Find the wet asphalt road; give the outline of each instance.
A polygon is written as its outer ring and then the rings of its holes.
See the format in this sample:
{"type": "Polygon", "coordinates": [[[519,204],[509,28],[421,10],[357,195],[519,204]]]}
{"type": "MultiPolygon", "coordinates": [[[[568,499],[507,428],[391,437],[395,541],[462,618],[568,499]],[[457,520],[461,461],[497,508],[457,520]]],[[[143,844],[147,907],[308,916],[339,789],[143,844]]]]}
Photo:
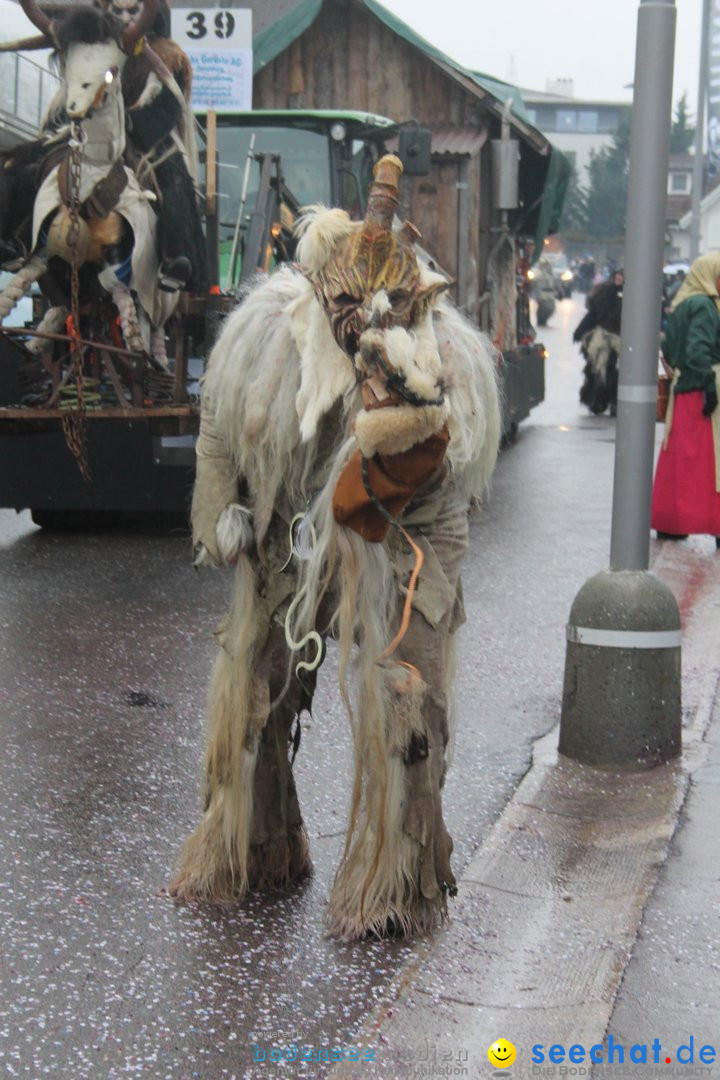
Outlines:
{"type": "MultiPolygon", "coordinates": [[[[321,917],[341,848],[351,773],[349,729],[334,683],[332,653],[321,676],[313,722],[306,724],[295,770],[316,866],[314,878],[291,896],[253,897],[239,909],[177,906],[161,895],[183,840],[198,818],[204,696],[214,649],[212,631],[222,615],[229,586],[228,574],[192,571],[187,533],[120,530],[98,534],[50,535],[38,530],[25,515],[0,510],[0,982],[0,1068],[4,1075],[82,1079],[144,1075],[175,1080],[266,1076],[269,1066],[284,1074],[323,1076],[323,1066],[253,1065],[253,1046],[345,1047],[401,962],[413,954],[411,942],[338,944],[323,937],[321,917]]],[[[474,519],[464,579],[468,623],[460,635],[455,756],[445,794],[446,819],[455,841],[454,867],[458,876],[529,764],[531,741],[552,727],[559,715],[567,615],[576,591],[591,574],[608,566],[614,420],[587,416],[577,400],[582,364],[570,334],[581,313],[582,297],[561,302],[542,336],[551,353],[546,366],[546,400],[521,427],[518,441],[501,455],[487,509],[474,519]]]]}

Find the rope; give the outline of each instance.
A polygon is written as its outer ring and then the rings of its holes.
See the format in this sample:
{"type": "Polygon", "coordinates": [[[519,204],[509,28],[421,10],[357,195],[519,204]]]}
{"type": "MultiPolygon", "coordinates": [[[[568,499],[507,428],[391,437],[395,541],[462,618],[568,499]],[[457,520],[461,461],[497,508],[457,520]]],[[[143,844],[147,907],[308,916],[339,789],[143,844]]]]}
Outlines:
{"type": "Polygon", "coordinates": [[[314,672],[321,664],[325,655],[325,644],[320,634],[316,630],[311,630],[300,640],[293,640],[290,625],[296,609],[306,594],[307,587],[303,586],[290,605],[285,618],[284,627],[286,643],[292,652],[298,652],[311,642],[316,645],[316,653],[314,659],[308,661],[300,660],[295,667],[295,674],[301,680],[301,671],[314,672]]]}
{"type": "MultiPolygon", "coordinates": [[[[302,682],[301,671],[313,672],[319,667],[325,656],[325,643],[321,635],[316,630],[311,630],[302,638],[298,641],[293,639],[291,627],[292,619],[297,608],[307,592],[307,584],[300,589],[289,606],[284,622],[284,630],[286,642],[292,652],[298,652],[311,642],[316,645],[316,655],[312,661],[299,661],[295,668],[295,674],[302,682]]],[[[287,560],[281,569],[281,573],[288,567],[294,555],[300,558],[308,558],[316,546],[316,534],[313,524],[309,523],[311,543],[309,551],[306,555],[297,545],[295,539],[295,526],[306,518],[305,513],[298,513],[293,518],[289,527],[290,553],[287,560]]]]}
{"type": "Polygon", "coordinates": [[[141,333],[134,302],[129,290],[125,284],[116,279],[111,291],[112,299],[118,311],[123,338],[128,348],[133,352],[144,353],[145,349],[141,333]]]}
{"type": "MultiPolygon", "coordinates": [[[[49,333],[56,333],[64,324],[69,313],[67,307],[61,306],[55,306],[49,308],[35,330],[38,334],[49,333]]],[[[34,356],[40,356],[48,346],[46,340],[41,337],[35,336],[26,341],[25,349],[34,356]]]]}
{"type": "Polygon", "coordinates": [[[41,277],[47,268],[47,261],[39,255],[34,255],[13,277],[0,295],[0,324],[14,309],[19,301],[29,290],[33,283],[41,277]]]}
{"type": "Polygon", "coordinates": [[[153,328],[151,333],[150,350],[152,356],[155,361],[165,372],[169,372],[169,366],[166,348],[165,335],[164,327],[153,328]]]}

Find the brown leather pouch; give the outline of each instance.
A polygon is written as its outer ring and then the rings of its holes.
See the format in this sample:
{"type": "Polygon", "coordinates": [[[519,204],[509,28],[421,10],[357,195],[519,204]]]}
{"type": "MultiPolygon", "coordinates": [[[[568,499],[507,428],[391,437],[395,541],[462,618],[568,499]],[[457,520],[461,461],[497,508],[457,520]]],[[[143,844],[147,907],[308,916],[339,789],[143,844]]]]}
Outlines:
{"type": "MultiPolygon", "coordinates": [[[[374,495],[392,517],[398,518],[419,488],[431,478],[443,461],[449,440],[448,428],[446,424],[441,431],[402,453],[387,455],[378,454],[368,462],[369,481],[374,495]]],[[[351,528],[368,542],[382,542],[387,534],[389,523],[366,490],[362,474],[362,455],[358,449],[340,474],[333,497],[334,518],[340,524],[351,528]]]]}

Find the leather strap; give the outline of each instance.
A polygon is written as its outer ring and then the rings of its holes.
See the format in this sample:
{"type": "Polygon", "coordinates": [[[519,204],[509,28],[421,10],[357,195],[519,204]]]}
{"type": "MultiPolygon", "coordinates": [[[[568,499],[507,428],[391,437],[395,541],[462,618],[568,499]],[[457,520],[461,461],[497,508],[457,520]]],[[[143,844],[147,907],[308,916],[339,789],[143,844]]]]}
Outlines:
{"type": "MultiPolygon", "coordinates": [[[[128,182],[128,174],[122,162],[117,160],[107,174],[96,183],[80,207],[80,215],[87,220],[101,220],[107,217],[116,206],[128,182]]],[[[57,177],[58,186],[62,204],[69,207],[69,149],[64,146],[57,177]]],[[[43,170],[45,176],[57,163],[57,156],[51,155],[43,170]],[[48,167],[50,160],[52,164],[48,167]]]]}
{"type": "Polygon", "coordinates": [[[81,206],[81,215],[87,219],[105,219],[114,210],[128,182],[128,174],[122,162],[117,160],[107,174],[95,184],[92,190],[81,206]]]}

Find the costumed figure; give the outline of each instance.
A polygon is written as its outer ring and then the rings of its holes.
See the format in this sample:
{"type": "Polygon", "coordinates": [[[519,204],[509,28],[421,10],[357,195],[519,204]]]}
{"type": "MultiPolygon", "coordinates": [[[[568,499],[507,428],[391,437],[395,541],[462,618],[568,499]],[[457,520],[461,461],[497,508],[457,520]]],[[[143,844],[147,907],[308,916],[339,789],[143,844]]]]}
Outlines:
{"type": "Polygon", "coordinates": [[[118,308],[125,340],[130,350],[147,352],[162,367],[166,366],[163,327],[177,300],[159,290],[155,240],[156,218],[151,203],[156,196],[144,189],[123,161],[126,146],[125,111],[119,78],[127,58],[139,45],[148,26],[155,20],[158,0],[144,0],[136,19],[127,26],[91,8],[82,8],[52,22],[33,0],[20,0],[25,13],[41,31],[40,44],[55,46],[62,81],[40,139],[28,148],[20,148],[3,157],[0,186],[0,218],[5,242],[19,255],[20,270],[0,296],[0,322],[35,279],[55,305],[69,304],[72,264],[79,268],[79,298],[81,305],[104,289],[118,308]],[[15,204],[12,197],[20,185],[27,185],[27,193],[15,204]],[[31,222],[28,212],[32,193],[31,222]]]}
{"type": "Polygon", "coordinates": [[[573,342],[581,342],[581,351],[585,360],[583,384],[580,391],[580,401],[596,415],[604,413],[609,406],[611,417],[617,414],[618,368],[624,275],[622,270],[616,270],[611,280],[596,287],[587,299],[585,315],[574,331],[573,342]]]}
{"type": "Polygon", "coordinates": [[[555,284],[552,266],[548,259],[542,257],[538,262],[534,272],[534,289],[537,299],[537,321],[539,326],[545,326],[555,310],[555,284]]]}
{"type": "Polygon", "coordinates": [[[232,608],[217,632],[220,646],[210,691],[203,819],[185,846],[171,893],[178,898],[239,899],[249,890],[286,886],[310,872],[311,861],[287,752],[299,739],[298,714],[309,705],[326,633],[338,637],[341,690],[351,713],[355,766],[345,847],[330,898],[326,921],[332,934],[345,938],[429,930],[445,915],[447,895],[456,891],[441,803],[450,730],[448,709],[454,633],[463,620],[460,567],[468,541],[468,505],[485,488],[496,459],[500,429],[495,357],[490,343],[443,298],[449,281],[417,262],[412,225],[391,231],[402,164],[390,154],[377,163],[364,222],[353,222],[343,210],[310,207],[299,225],[298,267],[280,269],[253,289],[227,321],[210,357],[205,381],[192,515],[196,562],[237,563],[232,608]],[[358,646],[355,702],[351,706],[347,682],[354,642],[358,646]]]}
{"type": "Polygon", "coordinates": [[[652,502],[651,524],[661,539],[683,539],[690,534],[711,534],[720,548],[720,409],[717,404],[720,386],[720,253],[715,252],[696,259],[673,301],[663,344],[664,358],[674,371],[667,410],[663,443],[657,463],[652,502]]]}
{"type": "MultiPolygon", "coordinates": [[[[201,294],[207,291],[206,250],[196,193],[197,157],[193,119],[190,109],[192,66],[186,53],[170,37],[170,10],[164,0],[159,0],[158,14],[140,49],[135,51],[123,68],[122,84],[127,113],[128,145],[127,160],[143,186],[153,188],[157,194],[157,239],[161,278],[159,286],[169,292],[179,288],[201,294]]],[[[102,0],[101,8],[127,27],[137,16],[138,0],[102,0]]]]}

